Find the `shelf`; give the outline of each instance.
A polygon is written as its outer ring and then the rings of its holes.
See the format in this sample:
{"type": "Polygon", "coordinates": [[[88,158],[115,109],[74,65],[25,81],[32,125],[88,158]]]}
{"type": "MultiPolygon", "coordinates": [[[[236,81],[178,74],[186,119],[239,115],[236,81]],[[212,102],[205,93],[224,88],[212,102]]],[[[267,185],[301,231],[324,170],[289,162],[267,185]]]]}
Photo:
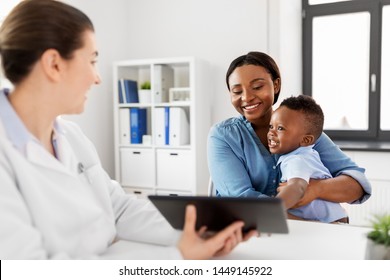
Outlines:
{"type": "Polygon", "coordinates": [[[207,137],[210,126],[210,105],[208,100],[211,95],[209,84],[209,68],[206,62],[190,57],[174,58],[135,60],[127,60],[114,63],[113,72],[113,85],[115,149],[115,171],[116,179],[130,192],[148,194],[180,194],[206,195],[207,191],[209,176],[207,165],[207,137]],[[134,91],[130,96],[125,90],[121,79],[126,80],[126,84],[139,85],[146,81],[150,81],[151,87],[151,103],[119,103],[119,97],[123,100],[134,100],[134,91]],[[134,108],[146,108],[146,113],[144,110],[146,128],[142,133],[148,135],[146,144],[132,144],[132,113],[134,108]]]}
{"type": "Polygon", "coordinates": [[[178,102],[161,103],[153,105],[156,107],[176,107],[174,106],[179,107],[190,107],[191,105],[192,104],[188,101],[176,101],[178,102]]]}

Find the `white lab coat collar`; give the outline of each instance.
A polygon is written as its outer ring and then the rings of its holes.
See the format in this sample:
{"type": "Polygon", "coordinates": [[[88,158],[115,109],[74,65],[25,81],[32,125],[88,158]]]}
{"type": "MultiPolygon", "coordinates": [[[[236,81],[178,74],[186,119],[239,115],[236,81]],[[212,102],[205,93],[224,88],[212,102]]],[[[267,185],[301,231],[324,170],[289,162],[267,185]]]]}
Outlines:
{"type": "Polygon", "coordinates": [[[78,168],[79,163],[76,156],[70,146],[66,138],[61,134],[57,134],[57,153],[58,159],[52,156],[41,144],[34,141],[27,141],[25,148],[25,155],[28,160],[33,163],[51,169],[74,176],[77,176],[78,168]]]}
{"type": "Polygon", "coordinates": [[[7,93],[0,91],[0,121],[1,132],[4,133],[16,149],[18,150],[31,162],[47,168],[67,173],[73,176],[77,176],[79,163],[76,156],[70,146],[65,136],[66,132],[60,125],[56,119],[54,123],[54,136],[56,143],[56,151],[58,159],[52,156],[32,134],[27,129],[24,124],[20,119],[9,102],[7,97],[7,93]]]}

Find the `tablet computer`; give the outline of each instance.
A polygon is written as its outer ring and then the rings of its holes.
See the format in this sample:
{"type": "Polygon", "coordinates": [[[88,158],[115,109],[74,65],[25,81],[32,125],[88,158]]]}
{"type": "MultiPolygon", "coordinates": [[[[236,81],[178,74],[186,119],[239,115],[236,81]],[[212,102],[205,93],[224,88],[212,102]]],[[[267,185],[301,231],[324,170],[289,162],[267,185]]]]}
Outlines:
{"type": "Polygon", "coordinates": [[[149,199],[169,222],[173,228],[182,230],[184,225],[185,209],[188,204],[196,205],[197,213],[197,217],[196,228],[199,229],[202,225],[207,226],[209,231],[218,231],[224,228],[233,222],[239,220],[244,221],[245,224],[243,230],[245,233],[251,229],[256,229],[261,233],[288,233],[287,218],[281,198],[253,198],[231,197],[186,196],[167,196],[149,195],[149,199]]]}

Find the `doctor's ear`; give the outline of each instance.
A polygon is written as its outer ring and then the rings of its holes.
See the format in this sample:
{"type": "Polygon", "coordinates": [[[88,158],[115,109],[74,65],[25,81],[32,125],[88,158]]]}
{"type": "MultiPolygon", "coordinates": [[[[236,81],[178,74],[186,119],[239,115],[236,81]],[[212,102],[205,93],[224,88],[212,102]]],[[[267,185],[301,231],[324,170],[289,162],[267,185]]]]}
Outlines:
{"type": "Polygon", "coordinates": [[[301,146],[308,146],[314,144],[315,137],[313,136],[315,135],[307,135],[303,136],[303,137],[301,141],[301,146]]]}
{"type": "Polygon", "coordinates": [[[48,79],[54,82],[55,82],[59,81],[60,77],[60,70],[62,69],[63,59],[57,50],[53,49],[47,49],[41,56],[40,61],[42,68],[48,79]]]}

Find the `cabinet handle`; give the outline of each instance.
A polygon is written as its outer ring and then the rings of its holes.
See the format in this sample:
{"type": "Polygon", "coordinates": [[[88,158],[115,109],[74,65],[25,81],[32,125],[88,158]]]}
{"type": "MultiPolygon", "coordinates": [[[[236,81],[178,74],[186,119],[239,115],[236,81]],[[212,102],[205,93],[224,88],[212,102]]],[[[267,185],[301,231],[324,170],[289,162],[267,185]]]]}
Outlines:
{"type": "Polygon", "coordinates": [[[178,156],[178,153],[170,153],[171,156],[178,156]]]}
{"type": "Polygon", "coordinates": [[[371,74],[371,91],[372,93],[376,92],[376,74],[371,74]]]}
{"type": "Polygon", "coordinates": [[[141,154],[141,152],[137,151],[133,151],[133,154],[141,154]]]}

